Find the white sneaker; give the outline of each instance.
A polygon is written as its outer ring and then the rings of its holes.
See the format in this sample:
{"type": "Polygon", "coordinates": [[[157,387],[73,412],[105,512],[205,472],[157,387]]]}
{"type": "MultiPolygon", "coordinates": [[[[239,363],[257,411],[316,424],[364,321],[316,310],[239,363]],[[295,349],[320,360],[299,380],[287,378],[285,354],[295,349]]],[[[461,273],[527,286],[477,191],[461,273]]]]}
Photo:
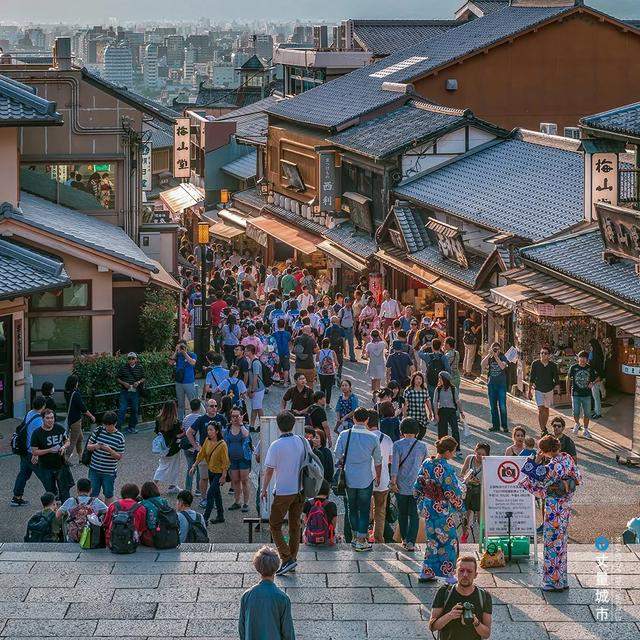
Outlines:
{"type": "Polygon", "coordinates": [[[592,436],[588,428],[586,427],[585,426],[582,436],[586,439],[591,439],[592,437],[592,436]]]}
{"type": "Polygon", "coordinates": [[[572,431],[574,434],[578,434],[580,432],[581,428],[580,424],[576,423],[573,428],[572,431]]]}

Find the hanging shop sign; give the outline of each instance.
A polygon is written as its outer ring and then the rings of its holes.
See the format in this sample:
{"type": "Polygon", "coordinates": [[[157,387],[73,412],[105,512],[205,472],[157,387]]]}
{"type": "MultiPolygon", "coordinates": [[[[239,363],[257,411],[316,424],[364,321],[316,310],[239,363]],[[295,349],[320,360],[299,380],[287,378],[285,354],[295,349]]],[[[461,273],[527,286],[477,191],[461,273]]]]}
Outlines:
{"type": "Polygon", "coordinates": [[[142,191],[149,192],[152,188],[152,142],[146,142],[141,145],[141,185],[142,191]]]}
{"type": "Polygon", "coordinates": [[[173,176],[177,178],[186,178],[190,177],[190,146],[191,142],[190,135],[190,118],[177,118],[174,127],[174,165],[173,176]]]}
{"type": "Polygon", "coordinates": [[[268,236],[266,232],[253,225],[248,220],[245,232],[247,237],[253,240],[263,247],[268,247],[268,236]]]}
{"type": "Polygon", "coordinates": [[[596,218],[597,205],[601,203],[610,204],[616,204],[618,201],[618,156],[616,153],[602,152],[597,153],[587,154],[590,159],[591,165],[591,192],[592,214],[593,218],[596,218]]]}
{"type": "Polygon", "coordinates": [[[335,211],[336,207],[336,199],[339,194],[339,175],[336,169],[335,162],[335,152],[331,151],[318,151],[319,160],[320,182],[319,207],[321,212],[331,211],[335,211]]]}
{"type": "Polygon", "coordinates": [[[602,203],[596,204],[597,217],[605,248],[604,259],[620,257],[630,259],[640,264],[640,212],[635,210],[602,203]]]}
{"type": "Polygon", "coordinates": [[[640,365],[633,365],[623,364],[621,368],[622,373],[633,376],[640,376],[640,365]]]}

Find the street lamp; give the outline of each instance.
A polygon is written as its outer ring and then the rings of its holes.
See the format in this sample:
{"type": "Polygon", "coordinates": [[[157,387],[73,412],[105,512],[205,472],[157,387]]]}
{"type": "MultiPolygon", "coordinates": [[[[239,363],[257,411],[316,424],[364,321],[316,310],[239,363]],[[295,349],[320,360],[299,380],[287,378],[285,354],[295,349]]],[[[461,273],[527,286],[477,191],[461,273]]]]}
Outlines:
{"type": "Polygon", "coordinates": [[[220,201],[223,205],[223,208],[226,208],[226,206],[230,200],[230,191],[227,189],[221,189],[220,196],[220,201]]]}
{"type": "Polygon", "coordinates": [[[204,366],[205,356],[210,347],[210,327],[208,323],[207,294],[207,288],[208,284],[207,279],[208,273],[207,264],[207,254],[209,239],[209,228],[210,224],[207,222],[199,222],[197,226],[197,238],[200,249],[201,271],[201,309],[200,318],[195,328],[195,349],[198,356],[198,362],[201,368],[204,366]]]}

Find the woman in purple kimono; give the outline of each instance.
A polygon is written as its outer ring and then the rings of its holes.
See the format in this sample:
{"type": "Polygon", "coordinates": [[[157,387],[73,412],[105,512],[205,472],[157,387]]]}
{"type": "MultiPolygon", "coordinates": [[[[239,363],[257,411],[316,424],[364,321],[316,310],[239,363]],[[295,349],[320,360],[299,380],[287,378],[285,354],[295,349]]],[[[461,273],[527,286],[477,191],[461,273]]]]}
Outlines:
{"type": "Polygon", "coordinates": [[[523,466],[522,471],[525,477],[521,484],[526,490],[544,501],[543,545],[544,551],[543,582],[542,589],[546,591],[563,591],[568,589],[567,568],[567,534],[572,496],[581,480],[580,474],[572,457],[560,451],[561,447],[559,440],[550,434],[540,439],[536,457],[531,456],[523,466]]]}
{"type": "Polygon", "coordinates": [[[418,578],[420,583],[433,581],[437,578],[444,578],[451,583],[455,583],[455,569],[458,551],[455,514],[464,511],[462,486],[449,460],[454,457],[458,445],[456,440],[448,435],[439,439],[436,443],[437,456],[425,460],[414,487],[414,496],[417,501],[419,513],[425,520],[426,547],[422,570],[418,578]]]}

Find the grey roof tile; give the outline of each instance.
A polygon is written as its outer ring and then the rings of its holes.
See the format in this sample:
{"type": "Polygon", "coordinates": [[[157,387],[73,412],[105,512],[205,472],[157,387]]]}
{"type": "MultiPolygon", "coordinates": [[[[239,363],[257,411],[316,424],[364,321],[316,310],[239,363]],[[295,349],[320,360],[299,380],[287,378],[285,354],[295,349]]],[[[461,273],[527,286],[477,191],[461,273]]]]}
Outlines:
{"type": "Polygon", "coordinates": [[[62,261],[35,250],[4,239],[0,239],[0,272],[2,276],[0,280],[0,300],[65,286],[71,282],[65,270],[62,261]]]}
{"type": "Polygon", "coordinates": [[[509,6],[509,0],[471,0],[475,5],[482,10],[485,15],[501,10],[505,7],[509,6]]]}
{"type": "Polygon", "coordinates": [[[405,148],[437,136],[443,131],[465,123],[465,111],[443,107],[418,100],[412,100],[406,105],[350,128],[331,137],[330,141],[338,147],[354,151],[373,158],[383,158],[401,151],[405,148]]]}
{"type": "Polygon", "coordinates": [[[257,153],[254,149],[247,154],[221,167],[221,170],[234,177],[241,180],[246,180],[256,176],[256,171],[257,153]]]}
{"type": "Polygon", "coordinates": [[[151,134],[151,144],[153,149],[158,149],[170,147],[173,147],[174,141],[174,136],[172,128],[164,123],[156,120],[148,125],[148,130],[151,134]]]}
{"type": "Polygon", "coordinates": [[[426,228],[426,220],[422,213],[406,202],[402,201],[397,201],[394,205],[393,210],[398,228],[402,234],[406,243],[408,253],[414,253],[423,249],[431,243],[430,237],[426,228]]]}
{"type": "Polygon", "coordinates": [[[20,197],[20,210],[14,209],[6,203],[0,207],[0,217],[13,218],[39,229],[48,231],[56,235],[106,254],[129,262],[155,273],[157,268],[141,249],[120,227],[104,222],[93,217],[48,201],[22,191],[20,197]]]}
{"type": "Polygon", "coordinates": [[[402,49],[373,65],[366,66],[271,107],[268,113],[310,125],[325,128],[336,127],[401,99],[399,94],[382,88],[383,82],[406,83],[472,52],[481,50],[495,43],[574,9],[570,7],[543,8],[537,7],[515,7],[509,6],[484,17],[469,21],[438,36],[402,49]],[[406,62],[415,57],[414,63],[377,77],[371,75],[387,70],[393,65],[406,62]]]}
{"type": "Polygon", "coordinates": [[[252,187],[252,188],[233,193],[232,200],[245,204],[255,209],[261,210],[263,208],[267,205],[267,201],[258,192],[257,187],[252,187]]]}
{"type": "Polygon", "coordinates": [[[356,40],[366,51],[370,51],[377,56],[386,56],[406,47],[410,43],[417,43],[438,35],[461,24],[452,20],[353,20],[353,33],[356,40]]]}
{"type": "Polygon", "coordinates": [[[456,262],[450,259],[444,258],[436,245],[431,245],[417,252],[408,254],[409,259],[441,275],[455,280],[471,287],[473,287],[482,267],[487,257],[467,252],[467,257],[469,265],[468,269],[464,268],[456,262]]]}
{"type": "Polygon", "coordinates": [[[264,212],[269,213],[279,218],[289,222],[298,227],[314,234],[322,236],[327,230],[325,226],[302,217],[302,216],[273,204],[269,204],[265,207],[264,212]]]}
{"type": "Polygon", "coordinates": [[[493,230],[508,232],[525,239],[536,241],[542,240],[578,224],[584,220],[584,163],[582,154],[518,139],[511,139],[489,144],[452,162],[396,187],[395,193],[427,208],[432,207],[493,230]]]}
{"type": "Polygon", "coordinates": [[[274,95],[270,95],[265,98],[217,117],[214,119],[219,120],[238,120],[245,116],[256,115],[256,114],[265,113],[267,109],[283,99],[274,95]]]}
{"type": "Polygon", "coordinates": [[[588,116],[581,119],[581,124],[597,129],[636,137],[640,137],[640,102],[616,108],[597,114],[588,116]]]}
{"type": "Polygon", "coordinates": [[[375,239],[365,232],[358,230],[350,223],[345,223],[337,226],[332,229],[327,229],[322,233],[326,238],[350,252],[365,259],[371,257],[377,250],[375,239]]]}
{"type": "Polygon", "coordinates": [[[612,295],[636,304],[640,304],[640,280],[635,272],[635,265],[630,261],[622,260],[613,264],[606,263],[603,258],[604,245],[599,228],[581,234],[577,234],[520,249],[521,256],[528,260],[550,268],[584,283],[598,288],[612,295]]]}
{"type": "Polygon", "coordinates": [[[61,114],[56,111],[56,103],[37,96],[34,88],[0,74],[0,125],[60,124],[63,122],[61,114]]]}

